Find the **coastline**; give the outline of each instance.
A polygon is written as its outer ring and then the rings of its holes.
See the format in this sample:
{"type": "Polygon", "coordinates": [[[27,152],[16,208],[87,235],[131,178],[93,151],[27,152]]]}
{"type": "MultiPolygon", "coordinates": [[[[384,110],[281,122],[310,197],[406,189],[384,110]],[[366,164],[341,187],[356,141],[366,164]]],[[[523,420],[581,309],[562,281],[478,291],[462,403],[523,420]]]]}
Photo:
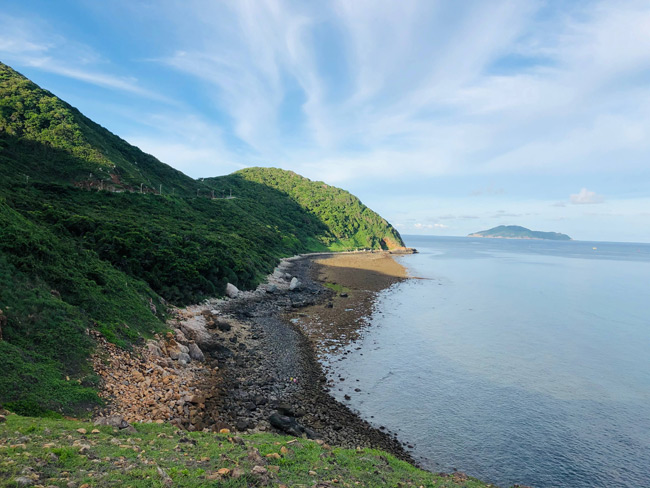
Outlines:
{"type": "Polygon", "coordinates": [[[174,317],[167,322],[172,331],[149,341],[132,352],[120,351],[100,340],[101,349],[95,361],[96,369],[104,380],[103,394],[110,406],[98,413],[102,416],[119,415],[129,422],[168,422],[182,429],[193,431],[279,432],[319,439],[328,444],[350,448],[365,447],[381,449],[415,465],[414,460],[394,435],[372,426],[328,393],[334,382],[328,381],[319,359],[333,343],[341,345],[354,338],[371,312],[376,293],[407,278],[406,270],[393,259],[389,252],[367,252],[307,254],[283,259],[267,280],[253,291],[238,292],[234,298],[216,299],[174,311],[174,317]],[[293,289],[289,286],[294,278],[301,282],[293,289]],[[201,354],[189,356],[198,347],[201,354]]]}
{"type": "Polygon", "coordinates": [[[371,309],[375,293],[406,278],[406,271],[385,252],[304,254],[283,260],[266,285],[260,286],[256,292],[243,293],[241,297],[220,302],[217,308],[220,317],[233,317],[249,334],[250,340],[238,351],[237,358],[221,358],[221,383],[214,407],[223,423],[240,431],[281,431],[272,426],[268,419],[278,413],[293,420],[326,443],[348,448],[367,447],[381,449],[413,464],[413,460],[393,435],[372,426],[330,395],[328,382],[319,359],[324,350],[322,336],[304,325],[325,319],[334,324],[327,337],[332,340],[337,336],[353,337],[351,332],[357,325],[346,310],[354,309],[357,317],[366,316],[371,309]],[[289,282],[289,276],[297,278],[301,283],[299,289],[291,291],[280,288],[282,281],[289,282]],[[323,285],[334,284],[342,286],[341,292],[323,285]]]}

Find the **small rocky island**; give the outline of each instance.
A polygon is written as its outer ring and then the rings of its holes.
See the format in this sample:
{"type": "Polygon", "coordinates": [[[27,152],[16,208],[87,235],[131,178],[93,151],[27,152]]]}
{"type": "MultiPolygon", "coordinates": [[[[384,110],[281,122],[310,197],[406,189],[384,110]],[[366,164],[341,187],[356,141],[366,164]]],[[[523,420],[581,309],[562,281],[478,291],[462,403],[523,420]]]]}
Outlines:
{"type": "Polygon", "coordinates": [[[511,225],[509,226],[501,225],[488,230],[481,231],[467,235],[470,237],[496,238],[513,239],[534,239],[557,240],[567,241],[572,239],[571,237],[565,234],[554,232],[549,232],[533,231],[524,227],[511,225]]]}

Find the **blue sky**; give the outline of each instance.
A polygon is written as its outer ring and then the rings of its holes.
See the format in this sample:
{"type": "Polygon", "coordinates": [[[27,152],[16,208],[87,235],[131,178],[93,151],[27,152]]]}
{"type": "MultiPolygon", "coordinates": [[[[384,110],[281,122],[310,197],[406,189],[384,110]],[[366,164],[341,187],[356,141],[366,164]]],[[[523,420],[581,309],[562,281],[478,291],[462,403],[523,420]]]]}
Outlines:
{"type": "Polygon", "coordinates": [[[516,224],[539,230],[564,232],[577,239],[650,242],[650,3],[646,1],[415,1],[349,0],[317,2],[291,1],[178,1],[8,0],[0,12],[0,59],[125,139],[193,177],[214,176],[257,165],[280,167],[348,189],[394,224],[403,234],[463,235],[502,224],[516,224]]]}

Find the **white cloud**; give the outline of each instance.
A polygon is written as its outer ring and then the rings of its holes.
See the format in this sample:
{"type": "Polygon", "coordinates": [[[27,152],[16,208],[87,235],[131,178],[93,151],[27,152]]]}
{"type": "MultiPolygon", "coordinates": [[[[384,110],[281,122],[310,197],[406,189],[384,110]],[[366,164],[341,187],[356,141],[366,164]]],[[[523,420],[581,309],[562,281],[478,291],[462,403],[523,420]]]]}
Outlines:
{"type": "Polygon", "coordinates": [[[582,188],[579,193],[570,195],[570,202],[577,205],[586,204],[599,204],[604,202],[605,200],[604,196],[596,194],[595,192],[587,190],[586,188],[582,188]]]}
{"type": "Polygon", "coordinates": [[[71,41],[60,35],[54,34],[46,23],[38,19],[23,19],[0,14],[0,54],[5,61],[13,64],[17,67],[30,67],[106,88],[127,92],[142,97],[171,104],[175,102],[151,90],[142,87],[134,76],[118,76],[112,73],[110,63],[89,46],[71,41]]]}
{"type": "Polygon", "coordinates": [[[440,223],[428,224],[420,223],[418,222],[413,225],[414,228],[420,230],[424,230],[424,229],[428,230],[439,229],[446,229],[450,227],[448,226],[440,223]]]}

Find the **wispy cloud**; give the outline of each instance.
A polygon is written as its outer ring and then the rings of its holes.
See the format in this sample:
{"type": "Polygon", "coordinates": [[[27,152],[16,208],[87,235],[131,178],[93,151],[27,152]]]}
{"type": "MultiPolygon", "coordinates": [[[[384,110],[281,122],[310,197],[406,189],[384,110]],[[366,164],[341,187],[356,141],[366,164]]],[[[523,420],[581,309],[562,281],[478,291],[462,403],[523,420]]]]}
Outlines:
{"type": "MultiPolygon", "coordinates": [[[[301,170],[318,170],[340,182],[364,175],[382,177],[399,167],[422,175],[479,172],[540,171],[550,165],[563,171],[580,171],[590,164],[601,168],[610,162],[605,156],[618,149],[630,155],[650,150],[650,133],[645,122],[650,114],[650,89],[632,78],[650,64],[649,9],[643,2],[604,3],[555,12],[543,4],[502,1],[488,5],[478,2],[463,10],[441,2],[340,1],[316,7],[276,0],[251,3],[247,1],[207,6],[201,1],[183,5],[184,16],[197,20],[201,42],[190,40],[157,61],[204,81],[213,94],[215,106],[234,121],[237,136],[259,154],[301,170]],[[633,84],[604,98],[603,94],[621,76],[633,84]]],[[[629,157],[626,164],[635,165],[637,160],[629,157]]],[[[179,15],[174,6],[167,15],[179,15]]]]}
{"type": "Polygon", "coordinates": [[[604,196],[588,190],[583,187],[579,193],[570,195],[570,202],[575,205],[594,204],[599,204],[604,202],[605,200],[604,196]]]}
{"type": "Polygon", "coordinates": [[[152,100],[168,103],[173,103],[170,99],[141,86],[134,76],[116,76],[110,72],[110,63],[89,46],[71,41],[60,35],[54,34],[46,23],[37,19],[28,20],[0,14],[0,55],[7,62],[20,66],[33,68],[110,89],[126,92],[152,100]]]}

